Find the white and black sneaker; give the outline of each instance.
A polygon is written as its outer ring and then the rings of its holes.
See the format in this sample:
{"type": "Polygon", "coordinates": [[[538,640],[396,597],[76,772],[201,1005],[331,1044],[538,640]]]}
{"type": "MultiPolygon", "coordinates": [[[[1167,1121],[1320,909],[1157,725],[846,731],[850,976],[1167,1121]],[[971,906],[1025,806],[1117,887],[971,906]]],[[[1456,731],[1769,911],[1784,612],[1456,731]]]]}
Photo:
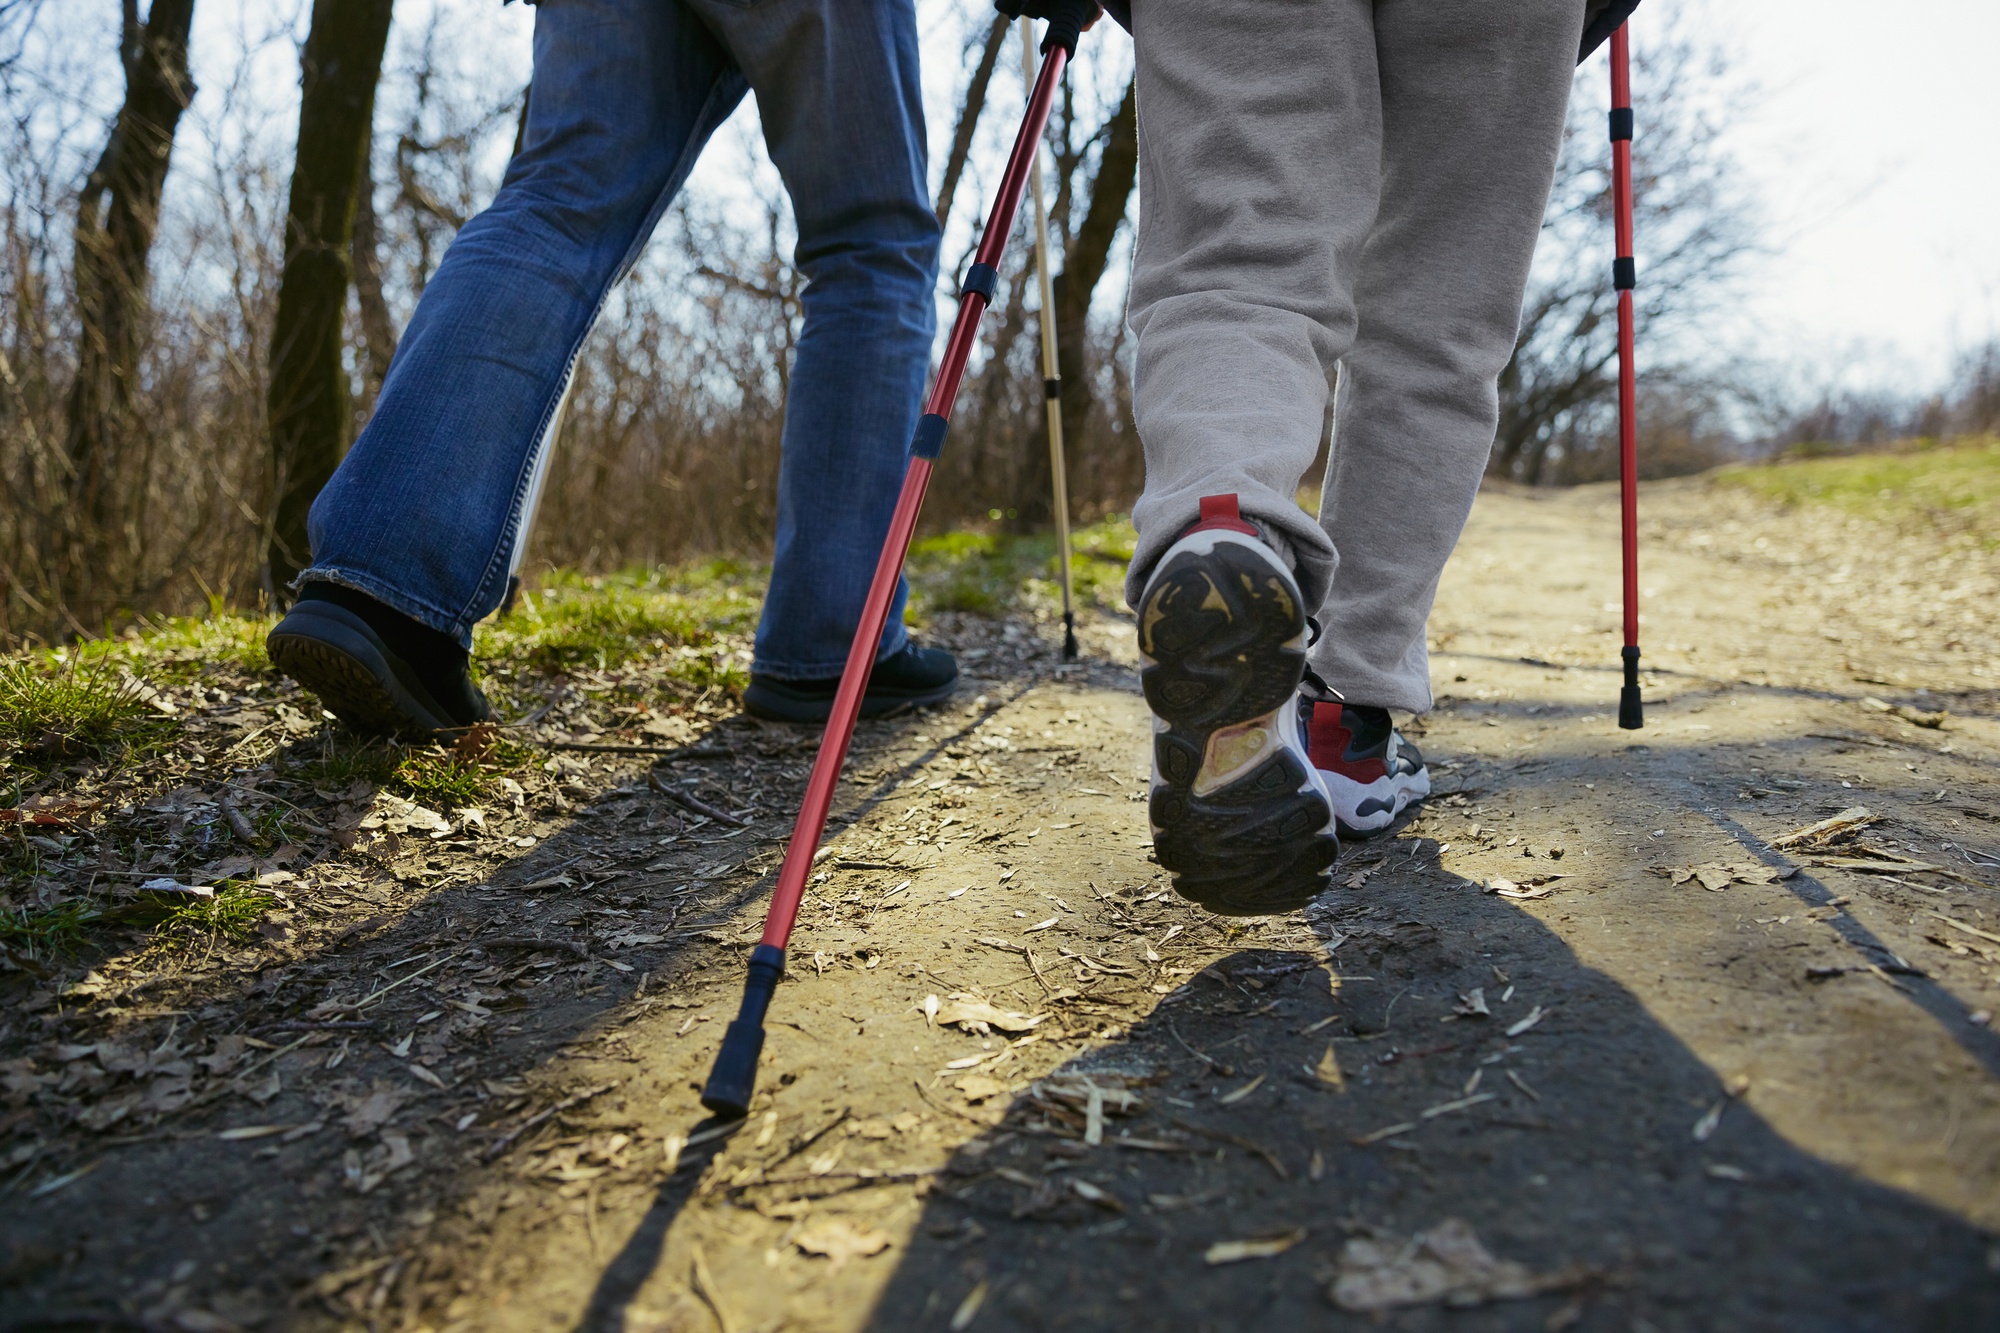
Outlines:
{"type": "Polygon", "coordinates": [[[1326,888],[1338,850],[1330,799],[1310,759],[1296,696],[1305,667],[1307,621],[1299,589],[1286,564],[1241,517],[1234,494],[1201,499],[1201,518],[1161,557],[1140,598],[1138,631],[1143,692],[1155,716],[1150,816],[1158,862],[1173,874],[1176,892],[1213,912],[1241,917],[1299,909],[1326,888]]]}
{"type": "Polygon", "coordinates": [[[1307,730],[1311,759],[1331,797],[1341,834],[1366,838],[1389,828],[1408,807],[1428,797],[1432,784],[1420,751],[1396,730],[1387,709],[1300,696],[1301,722],[1307,730]]]}

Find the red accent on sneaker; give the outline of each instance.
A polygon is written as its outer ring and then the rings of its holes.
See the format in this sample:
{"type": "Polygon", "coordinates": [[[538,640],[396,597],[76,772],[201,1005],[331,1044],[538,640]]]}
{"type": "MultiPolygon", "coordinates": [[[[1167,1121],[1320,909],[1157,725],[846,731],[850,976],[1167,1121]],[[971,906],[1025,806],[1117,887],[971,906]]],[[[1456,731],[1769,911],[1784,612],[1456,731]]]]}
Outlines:
{"type": "Polygon", "coordinates": [[[1201,497],[1199,501],[1200,520],[1186,532],[1221,529],[1234,531],[1261,538],[1257,529],[1241,517],[1237,495],[1233,494],[1201,497]]]}
{"type": "Polygon", "coordinates": [[[1308,722],[1308,751],[1315,768],[1336,774],[1359,783],[1367,784],[1387,776],[1388,768],[1383,757],[1349,761],[1345,756],[1353,738],[1352,731],[1343,724],[1342,705],[1336,702],[1315,701],[1308,722]]]}

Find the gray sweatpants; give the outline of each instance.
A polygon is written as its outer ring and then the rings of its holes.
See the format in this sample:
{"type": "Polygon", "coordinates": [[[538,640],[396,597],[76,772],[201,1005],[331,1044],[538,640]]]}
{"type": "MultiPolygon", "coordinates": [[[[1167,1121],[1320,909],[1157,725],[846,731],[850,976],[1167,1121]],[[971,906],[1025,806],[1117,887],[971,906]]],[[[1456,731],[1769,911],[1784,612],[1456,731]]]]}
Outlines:
{"type": "Polygon", "coordinates": [[[1580,0],[1142,0],[1134,6],[1142,199],[1128,317],[1136,338],[1135,416],[1146,457],[1146,486],[1133,515],[1140,536],[1128,595],[1136,605],[1145,574],[1196,515],[1199,496],[1235,492],[1245,514],[1282,541],[1323,631],[1311,664],[1351,702],[1421,711],[1431,706],[1425,626],[1441,571],[1464,526],[1496,433],[1498,377],[1511,355],[1539,225],[1551,186],[1586,3],[1580,0]],[[1339,367],[1333,448],[1317,524],[1293,499],[1317,451],[1334,367],[1339,367]]]}

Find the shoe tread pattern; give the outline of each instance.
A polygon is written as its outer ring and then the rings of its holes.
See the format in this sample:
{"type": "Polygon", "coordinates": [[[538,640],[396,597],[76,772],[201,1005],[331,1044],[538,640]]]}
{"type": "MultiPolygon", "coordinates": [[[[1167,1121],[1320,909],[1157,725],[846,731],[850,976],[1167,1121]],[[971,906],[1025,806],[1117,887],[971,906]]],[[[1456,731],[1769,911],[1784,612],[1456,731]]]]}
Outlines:
{"type": "Polygon", "coordinates": [[[325,707],[357,732],[427,738],[433,730],[408,717],[386,688],[362,662],[331,645],[310,636],[273,634],[266,649],[275,667],[319,697],[325,707]]]}
{"type": "Polygon", "coordinates": [[[1212,732],[1269,714],[1290,700],[1304,671],[1303,612],[1293,586],[1255,551],[1224,541],[1205,551],[1174,555],[1152,580],[1141,613],[1142,687],[1149,704],[1168,729],[1155,733],[1156,761],[1161,783],[1152,794],[1150,810],[1157,860],[1175,876],[1175,891],[1205,908],[1223,915],[1265,915],[1299,908],[1325,889],[1338,844],[1325,834],[1333,812],[1308,782],[1301,757],[1281,752],[1220,789],[1197,796],[1193,788],[1212,732]]]}

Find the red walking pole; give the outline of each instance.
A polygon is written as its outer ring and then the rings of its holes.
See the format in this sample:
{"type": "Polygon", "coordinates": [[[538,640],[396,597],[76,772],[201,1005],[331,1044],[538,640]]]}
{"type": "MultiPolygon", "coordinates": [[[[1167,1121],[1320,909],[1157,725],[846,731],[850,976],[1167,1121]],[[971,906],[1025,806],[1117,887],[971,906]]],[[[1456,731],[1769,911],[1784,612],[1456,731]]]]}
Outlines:
{"type": "Polygon", "coordinates": [[[966,364],[977,338],[979,322],[996,289],[997,271],[1046,124],[1056,86],[1077,40],[1076,26],[1051,23],[1029,105],[974,258],[961,287],[959,308],[942,360],[916,429],[902,490],[879,559],[775,889],[760,943],[752,950],[740,1013],[727,1027],[700,1101],[718,1116],[741,1117],[748,1113],[764,1037],[763,1019],[784,969],[786,948],[823,830],[935,459],[940,455],[966,364]]]}
{"type": "Polygon", "coordinates": [[[1630,97],[1628,25],[1621,25],[1610,36],[1611,98],[1610,133],[1613,161],[1613,192],[1615,237],[1614,284],[1617,291],[1618,387],[1623,593],[1623,679],[1617,724],[1625,730],[1643,727],[1643,708],[1638,681],[1639,619],[1635,364],[1634,360],[1636,263],[1633,254],[1634,221],[1631,156],[1634,120],[1630,97]]]}

